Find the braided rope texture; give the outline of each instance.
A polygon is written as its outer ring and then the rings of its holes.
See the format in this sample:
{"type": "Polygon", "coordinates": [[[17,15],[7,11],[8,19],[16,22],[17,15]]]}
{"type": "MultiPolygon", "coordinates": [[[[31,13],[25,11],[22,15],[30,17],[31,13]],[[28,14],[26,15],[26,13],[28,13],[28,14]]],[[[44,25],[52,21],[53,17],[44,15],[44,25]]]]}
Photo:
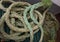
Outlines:
{"type": "Polygon", "coordinates": [[[33,36],[37,34],[36,33],[40,32],[39,33],[39,37],[38,34],[36,40],[39,38],[40,38],[39,41],[40,42],[44,41],[45,42],[55,42],[56,35],[57,29],[58,31],[59,24],[57,20],[53,14],[49,12],[48,13],[49,8],[47,8],[43,10],[41,10],[41,12],[37,10],[36,9],[40,7],[41,8],[42,7],[43,9],[44,4],[41,2],[40,2],[36,4],[32,5],[26,2],[16,1],[18,2],[11,0],[1,0],[0,3],[0,9],[4,11],[5,12],[0,13],[4,15],[0,15],[0,38],[6,40],[14,40],[16,42],[20,42],[26,40],[26,38],[30,38],[30,42],[34,42],[34,37],[36,36],[33,36]]]}

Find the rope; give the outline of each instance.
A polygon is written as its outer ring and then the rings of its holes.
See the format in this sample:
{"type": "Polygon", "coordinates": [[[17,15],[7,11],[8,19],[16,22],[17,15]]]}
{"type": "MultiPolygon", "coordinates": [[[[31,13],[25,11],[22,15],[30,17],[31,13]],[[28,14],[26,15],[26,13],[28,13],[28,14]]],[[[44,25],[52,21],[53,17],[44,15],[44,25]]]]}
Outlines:
{"type": "MultiPolygon", "coordinates": [[[[2,5],[2,4],[1,4],[3,1],[8,1],[8,0],[2,0],[0,3],[2,7],[1,8],[2,10],[6,11],[3,16],[1,17],[1,19],[0,19],[0,32],[1,32],[1,35],[2,37],[1,38],[4,38],[5,40],[9,40],[9,39],[15,40],[17,42],[18,41],[18,42],[24,41],[26,38],[30,37],[30,42],[33,42],[34,39],[33,39],[34,38],[34,34],[37,33],[40,30],[41,31],[41,36],[39,42],[42,42],[44,38],[45,42],[47,41],[45,40],[46,39],[45,37],[46,37],[46,35],[52,34],[49,37],[51,36],[51,37],[54,36],[53,38],[50,39],[53,39],[53,40],[48,39],[47,42],[53,41],[55,39],[55,36],[54,35],[56,35],[51,33],[52,31],[55,31],[55,28],[58,28],[58,25],[56,23],[58,23],[58,22],[55,17],[53,17],[53,15],[50,15],[51,13],[49,14],[47,13],[51,4],[51,2],[49,1],[47,2],[47,0],[46,1],[43,1],[35,4],[37,4],[32,5],[26,2],[16,2],[11,0],[10,2],[12,2],[12,4],[8,8],[4,8],[2,5]],[[36,9],[40,7],[45,7],[45,6],[48,7],[43,13],[43,14],[41,12],[39,12],[36,9]],[[6,25],[8,26],[8,29],[10,29],[9,34],[5,32],[4,28],[6,28],[4,27],[6,22],[6,25]],[[54,27],[54,25],[51,25],[51,27],[52,29],[49,29],[50,28],[50,25],[45,25],[51,23],[51,21],[50,20],[55,21],[55,22],[53,22],[53,24],[55,23],[56,27],[54,27]],[[48,23],[47,22],[46,20],[48,20],[48,23]],[[47,16],[50,16],[50,17],[47,17],[47,16]],[[49,19],[49,18],[52,18],[52,19],[49,19]],[[48,5],[47,3],[49,3],[48,5]],[[52,30],[52,31],[49,30],[52,30]],[[47,33],[47,32],[49,32],[47,33]],[[47,3],[46,2],[47,2],[47,3]],[[3,7],[3,8],[2,8],[3,7]],[[7,9],[7,10],[6,9],[7,9]],[[48,15],[47,15],[48,14],[48,15]],[[53,19],[53,20],[52,19],[53,19]],[[50,21],[50,22],[49,22],[50,21]],[[52,35],[52,36],[51,36],[52,35]]],[[[52,32],[55,33],[55,32],[52,32]]],[[[55,42],[55,41],[54,42],[55,42]]]]}

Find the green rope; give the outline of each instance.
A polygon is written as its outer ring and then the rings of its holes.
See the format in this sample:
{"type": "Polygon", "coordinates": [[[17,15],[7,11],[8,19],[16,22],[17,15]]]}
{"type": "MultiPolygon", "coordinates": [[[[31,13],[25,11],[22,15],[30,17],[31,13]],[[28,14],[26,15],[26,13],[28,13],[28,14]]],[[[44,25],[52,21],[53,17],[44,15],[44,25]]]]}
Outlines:
{"type": "Polygon", "coordinates": [[[29,30],[30,30],[31,37],[30,38],[31,41],[29,42],[34,42],[32,41],[33,39],[33,30],[31,26],[28,21],[26,16],[28,11],[30,8],[29,6],[28,9],[27,7],[24,11],[24,15],[23,13],[24,17],[24,20],[26,24],[27,25],[29,30]]]}
{"type": "MultiPolygon", "coordinates": [[[[40,2],[31,6],[30,6],[27,8],[26,9],[24,12],[24,17],[25,16],[26,16],[25,13],[26,15],[29,10],[29,8],[31,8],[30,15],[31,18],[34,22],[35,23],[38,25],[39,24],[33,15],[33,13],[34,9],[38,9],[37,8],[45,5],[50,6],[51,5],[50,2],[51,4],[50,0],[49,1],[47,0],[40,2]],[[49,3],[49,4],[48,5],[48,3],[49,3]]],[[[40,42],[42,42],[43,34],[43,30],[41,25],[39,25],[39,26],[41,30],[41,35],[42,33],[40,42]]],[[[26,25],[28,25],[30,27],[28,23],[27,24],[27,20],[26,17],[25,17],[24,18],[26,23],[26,25]]],[[[30,29],[32,30],[31,27],[30,29]]]]}

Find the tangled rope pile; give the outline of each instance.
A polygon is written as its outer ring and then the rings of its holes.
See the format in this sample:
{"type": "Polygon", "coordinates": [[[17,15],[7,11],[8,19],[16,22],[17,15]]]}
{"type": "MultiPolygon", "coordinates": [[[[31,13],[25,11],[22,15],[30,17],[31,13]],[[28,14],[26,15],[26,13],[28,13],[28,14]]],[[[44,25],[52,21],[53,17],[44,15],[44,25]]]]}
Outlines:
{"type": "MultiPolygon", "coordinates": [[[[1,37],[0,38],[2,38],[6,40],[7,40],[11,39],[17,41],[15,42],[19,41],[18,42],[24,41],[26,38],[30,37],[30,42],[33,42],[34,34],[38,32],[40,29],[41,33],[41,36],[39,42],[42,42],[44,38],[44,41],[46,42],[55,42],[56,31],[57,31],[58,26],[58,22],[54,16],[50,13],[48,13],[46,12],[50,9],[48,8],[42,13],[34,9],[38,9],[36,8],[41,7],[45,5],[43,2],[45,1],[41,2],[40,2],[36,4],[32,5],[26,2],[17,2],[6,0],[2,0],[1,2],[0,0],[0,5],[1,5],[0,9],[4,10],[5,11],[6,11],[2,17],[1,16],[0,23],[0,28],[1,36],[0,34],[1,37]],[[4,8],[1,3],[4,1],[4,2],[7,1],[8,1],[12,3],[8,8],[4,8]],[[5,30],[5,28],[6,24],[9,30],[9,32],[8,34],[5,30]],[[48,36],[48,37],[46,40],[46,36],[48,36]],[[56,23],[57,23],[57,24],[56,25],[56,23]],[[49,41],[49,40],[50,40],[51,41],[49,41]]],[[[47,4],[49,6],[51,3],[47,4]]],[[[46,6],[46,7],[47,7],[47,6],[46,6]]]]}

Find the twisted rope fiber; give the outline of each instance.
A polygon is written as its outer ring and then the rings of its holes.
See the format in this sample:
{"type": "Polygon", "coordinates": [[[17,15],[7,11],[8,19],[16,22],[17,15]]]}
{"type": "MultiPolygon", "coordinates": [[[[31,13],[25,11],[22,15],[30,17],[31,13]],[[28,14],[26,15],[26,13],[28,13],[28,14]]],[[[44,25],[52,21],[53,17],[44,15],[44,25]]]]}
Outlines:
{"type": "MultiPolygon", "coordinates": [[[[6,15],[7,15],[7,14],[6,13],[6,15]]],[[[8,36],[7,35],[7,37],[8,37],[8,36]]]]}
{"type": "MultiPolygon", "coordinates": [[[[11,39],[16,41],[17,42],[18,39],[18,42],[23,41],[27,38],[30,37],[30,42],[33,42],[33,35],[37,32],[38,32],[40,28],[41,32],[41,36],[39,42],[42,42],[44,34],[46,31],[42,30],[45,28],[42,27],[43,23],[44,22],[46,17],[45,17],[47,13],[48,9],[46,9],[43,13],[42,15],[40,12],[39,12],[34,9],[38,9],[36,8],[41,7],[43,6],[44,8],[45,4],[42,2],[40,2],[36,4],[32,5],[28,4],[30,3],[22,2],[13,2],[9,7],[9,9],[8,7],[6,13],[2,16],[0,20],[1,22],[0,21],[1,30],[0,31],[4,37],[3,38],[7,39],[11,39]],[[10,34],[7,34],[4,30],[4,21],[6,23],[10,30],[10,34]],[[28,19],[31,19],[32,21],[33,22],[29,22],[28,19]],[[23,26],[24,27],[17,27],[19,26],[23,26]],[[19,20],[14,20],[17,18],[19,20]],[[22,35],[21,36],[22,33],[26,33],[22,35]],[[36,20],[39,18],[39,21],[36,20]],[[31,34],[28,33],[29,31],[30,33],[31,34]],[[19,7],[16,7],[17,6],[19,7]],[[18,12],[17,13],[17,11],[18,11],[18,12]],[[23,25],[21,25],[21,24],[22,24],[23,25]],[[19,37],[19,35],[20,35],[20,36],[19,37]]],[[[56,19],[54,18],[52,19],[55,19],[56,22],[56,19]]],[[[49,5],[48,3],[47,5],[49,5]]],[[[52,15],[50,16],[52,17],[52,15]]],[[[49,19],[49,21],[50,21],[50,20],[49,19]]],[[[58,25],[57,24],[57,26],[58,26],[58,25]]],[[[48,29],[48,28],[47,27],[47,29],[48,29]]],[[[54,37],[53,38],[54,40],[54,37]]]]}

